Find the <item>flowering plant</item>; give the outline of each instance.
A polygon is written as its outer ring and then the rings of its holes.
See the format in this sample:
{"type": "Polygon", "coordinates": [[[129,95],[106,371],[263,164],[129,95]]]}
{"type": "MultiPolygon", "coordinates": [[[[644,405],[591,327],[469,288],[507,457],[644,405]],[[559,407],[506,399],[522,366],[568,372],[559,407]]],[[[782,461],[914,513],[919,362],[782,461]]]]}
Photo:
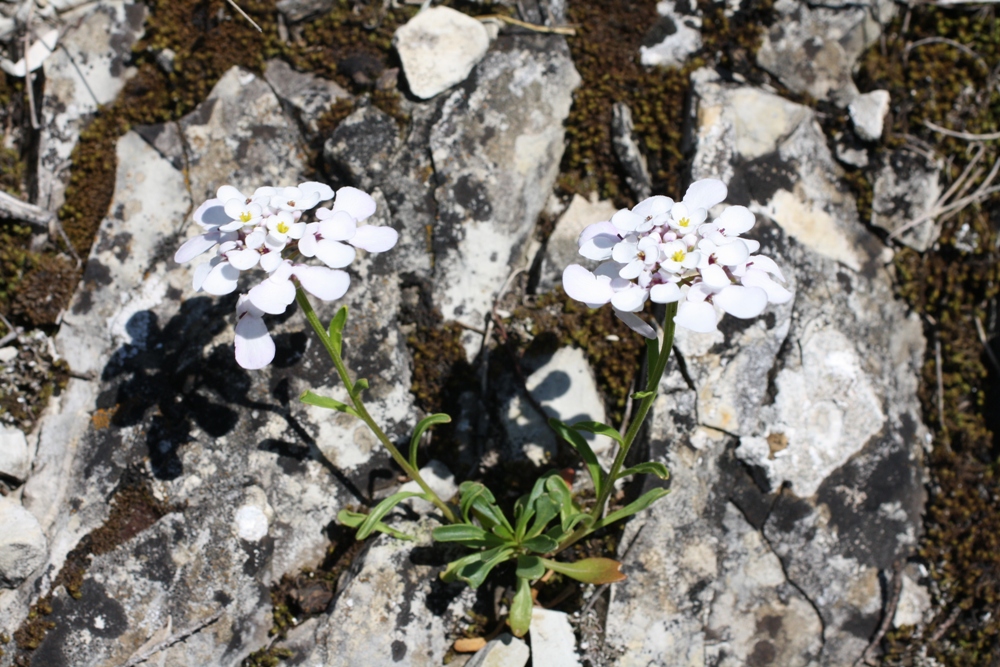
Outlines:
{"type": "Polygon", "coordinates": [[[235,292],[241,272],[259,268],[267,275],[238,299],[235,333],[236,360],[246,369],[262,368],[274,358],[275,349],[263,320],[265,314],[281,314],[295,300],[322,343],[347,390],[350,405],[306,390],[301,401],[349,414],[365,422],[404,472],[416,482],[421,492],[400,491],[381,501],[366,514],[342,509],[337,519],[356,530],[360,540],[377,531],[408,539],[382,520],[402,501],[416,496],[435,504],[448,524],[433,529],[434,540],[461,544],[473,551],[448,564],[441,577],[478,587],[498,564],[514,562],[517,583],[508,618],[513,633],[521,637],[529,628],[533,603],[530,586],[551,570],[583,582],[599,584],[623,580],[619,562],[606,558],[585,558],[571,563],[555,558],[565,549],[603,527],[642,511],[668,492],[655,487],[628,505],[606,513],[606,506],[617,481],[636,474],[670,475],[662,462],[646,462],[623,470],[624,461],[652,405],[672,348],[675,324],[700,332],[715,331],[720,311],[745,319],[759,315],[769,303],[786,303],[793,295],[773,279],[784,280],[774,261],[757,253],[760,243],[740,237],[754,225],[754,215],[743,206],[732,206],[708,223],[709,210],[724,200],[728,190],[721,181],[710,179],[694,182],[680,202],[657,195],[585,229],[578,240],[582,257],[602,262],[594,271],[573,263],[562,274],[566,294],[595,308],[610,302],[617,316],[647,339],[647,384],[632,397],[640,402],[626,433],[595,420],[567,424],[551,418],[549,426],[581,455],[597,500],[584,503],[558,474],[547,472],[514,505],[511,519],[500,508],[493,493],[480,482],[462,482],[456,505],[438,496],[421,477],[417,460],[420,437],[432,425],[450,421],[449,415],[431,414],[416,424],[406,458],[366,410],[363,399],[368,381],[352,378],[342,357],[343,333],[349,313],[342,306],[327,328],[320,323],[306,293],[328,302],[344,296],[351,282],[345,269],[360,249],[379,253],[393,248],[399,235],[391,228],[360,224],[375,213],[376,203],[368,194],[348,186],[335,192],[325,184],[310,182],[287,188],[260,187],[249,197],[227,184],[195,211],[194,220],[205,230],[179,247],[174,260],[183,263],[214,248],[217,254],[194,271],[194,288],[218,295],[235,292]],[[585,432],[608,437],[618,445],[611,468],[604,467],[584,437],[585,432]],[[649,301],[666,305],[660,333],[638,315],[649,301]],[[307,223],[307,212],[332,198],[331,208],[319,208],[307,223]],[[300,263],[301,258],[314,258],[323,264],[300,263]]]}

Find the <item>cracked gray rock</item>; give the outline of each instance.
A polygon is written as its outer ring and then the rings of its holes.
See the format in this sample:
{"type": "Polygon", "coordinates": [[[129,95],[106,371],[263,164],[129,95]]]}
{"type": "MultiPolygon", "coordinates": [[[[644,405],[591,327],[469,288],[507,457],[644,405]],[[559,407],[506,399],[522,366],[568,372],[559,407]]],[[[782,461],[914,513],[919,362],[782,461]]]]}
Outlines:
{"type": "Polygon", "coordinates": [[[662,664],[664,654],[719,664],[845,665],[858,659],[882,618],[884,572],[915,549],[924,500],[921,462],[925,435],[916,398],[918,370],[925,344],[919,322],[895,298],[879,245],[861,225],[810,111],[756,90],[724,83],[705,72],[695,75],[696,150],[693,179],[723,175],[731,181],[729,203],[749,205],[759,216],[753,235],[782,268],[795,299],[748,323],[726,318],[717,334],[695,334],[681,329],[675,343],[687,376],[674,372],[664,379],[650,431],[650,452],[671,467],[673,493],[626,529],[628,580],[616,586],[607,635],[622,655],[620,665],[662,664]],[[792,209],[813,215],[809,231],[786,213],[792,209]],[[778,205],[773,204],[784,183],[792,184],[778,205]]]}
{"type": "MultiPolygon", "coordinates": [[[[130,73],[127,67],[133,44],[142,36],[146,10],[145,5],[127,0],[103,0],[71,10],[60,17],[69,28],[61,37],[58,48],[44,63],[45,93],[37,102],[41,129],[38,136],[37,189],[37,205],[54,212],[62,206],[69,177],[70,157],[83,128],[101,106],[114,101],[130,73]]],[[[64,3],[68,6],[82,3],[64,3]]]]}
{"type": "Polygon", "coordinates": [[[899,149],[880,153],[875,169],[872,206],[872,224],[891,233],[898,233],[898,241],[923,253],[936,242],[941,231],[932,214],[943,193],[941,182],[942,160],[932,161],[927,157],[905,149],[899,149]],[[923,220],[918,225],[909,224],[923,220]]]}
{"type": "MultiPolygon", "coordinates": [[[[564,149],[564,121],[569,112],[572,91],[580,81],[563,38],[518,37],[499,41],[474,70],[470,86],[456,90],[446,99],[429,138],[435,175],[439,184],[435,191],[439,220],[435,235],[435,299],[446,319],[455,319],[477,328],[483,325],[497,291],[513,268],[524,264],[527,243],[554,184],[564,149]]],[[[471,357],[478,348],[471,336],[464,342],[471,357]]]]}

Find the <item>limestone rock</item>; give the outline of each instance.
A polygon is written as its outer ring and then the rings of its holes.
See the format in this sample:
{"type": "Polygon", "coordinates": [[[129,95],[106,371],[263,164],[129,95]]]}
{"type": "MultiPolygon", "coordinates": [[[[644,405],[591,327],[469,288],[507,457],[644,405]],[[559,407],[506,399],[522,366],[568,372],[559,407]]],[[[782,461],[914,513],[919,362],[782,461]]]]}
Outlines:
{"type": "Polygon", "coordinates": [[[702,25],[701,13],[698,9],[696,3],[662,0],[655,5],[659,18],[646,35],[640,48],[640,60],[644,66],[656,66],[677,67],[683,64],[688,57],[700,49],[702,45],[701,31],[702,25]]]}
{"type": "MultiPolygon", "coordinates": [[[[525,387],[548,416],[570,424],[580,421],[605,421],[604,408],[593,373],[582,350],[575,348],[560,348],[539,368],[526,378],[525,387]]],[[[554,434],[543,417],[522,394],[518,393],[507,404],[504,425],[513,450],[520,452],[539,466],[555,454],[557,443],[554,434]]],[[[606,438],[585,434],[593,449],[599,456],[609,450],[612,443],[606,438]]]]}
{"type": "Polygon", "coordinates": [[[530,630],[531,644],[531,655],[533,664],[544,665],[548,667],[581,667],[576,652],[576,640],[574,630],[567,615],[562,612],[535,607],[532,611],[530,630]]]}
{"type": "Polygon", "coordinates": [[[270,60],[263,75],[280,100],[291,108],[309,137],[315,136],[319,132],[318,120],[332,105],[342,100],[351,100],[351,95],[335,82],[312,75],[295,71],[283,60],[270,60]]]}
{"type": "Polygon", "coordinates": [[[429,99],[463,81],[486,53],[490,40],[487,30],[480,21],[458,11],[443,6],[424,9],[395,32],[393,43],[399,55],[410,91],[420,99],[429,99]]]}
{"type": "MultiPolygon", "coordinates": [[[[434,299],[446,319],[456,319],[478,328],[482,325],[497,292],[513,268],[524,265],[523,251],[554,184],[565,145],[563,123],[569,112],[572,91],[580,81],[562,37],[524,38],[517,37],[490,52],[476,69],[469,91],[462,88],[451,93],[443,103],[440,117],[428,138],[438,186],[434,192],[439,220],[434,229],[435,268],[434,299]]],[[[470,356],[479,348],[475,343],[464,339],[470,356]]]]}
{"type": "Polygon", "coordinates": [[[847,106],[857,136],[864,141],[877,141],[883,133],[884,120],[889,111],[890,96],[887,90],[875,90],[870,92],[860,95],[847,106]]]}
{"type": "Polygon", "coordinates": [[[391,158],[399,148],[401,143],[399,127],[394,119],[373,105],[366,105],[353,112],[338,125],[324,146],[324,158],[332,171],[341,175],[357,187],[368,190],[384,175],[391,163],[391,158]]]}
{"type": "Polygon", "coordinates": [[[572,263],[580,263],[586,260],[579,255],[578,237],[587,226],[595,223],[608,220],[616,213],[617,209],[609,200],[598,200],[596,193],[592,193],[589,200],[574,194],[569,205],[557,222],[540,258],[538,290],[543,292],[552,290],[561,283],[562,272],[566,266],[572,263]]]}
{"type": "Polygon", "coordinates": [[[25,434],[19,429],[15,428],[0,427],[0,474],[22,483],[27,477],[30,470],[31,460],[28,444],[25,434]]]}
{"type": "Polygon", "coordinates": [[[650,450],[671,468],[673,493],[625,530],[624,546],[637,534],[624,568],[630,579],[616,585],[606,634],[623,654],[619,665],[644,665],[656,655],[711,656],[738,664],[849,665],[861,655],[882,618],[884,572],[915,548],[923,503],[921,459],[923,435],[916,390],[924,343],[919,322],[896,300],[886,274],[878,270],[881,250],[857,220],[853,202],[838,185],[825,142],[806,111],[747,88],[721,86],[710,77],[696,74],[695,179],[726,173],[731,179],[730,202],[753,205],[761,217],[752,235],[782,268],[796,297],[752,322],[723,321],[719,334],[680,333],[675,343],[693,388],[674,370],[663,381],[650,430],[650,450]],[[809,211],[836,211],[841,221],[834,229],[853,241],[853,267],[810,238],[801,228],[753,203],[769,197],[783,181],[795,184],[789,192],[809,211]],[[750,103],[768,101],[776,123],[762,125],[748,137],[750,103]],[[718,136],[735,149],[720,149],[718,136]]]}
{"type": "Polygon", "coordinates": [[[941,182],[942,162],[933,162],[924,157],[904,148],[880,154],[873,185],[872,224],[889,232],[895,232],[912,222],[923,219],[920,223],[911,227],[897,236],[898,241],[921,252],[931,247],[937,240],[941,231],[930,216],[943,193],[941,182]]]}
{"type": "Polygon", "coordinates": [[[46,539],[38,520],[17,501],[9,497],[0,497],[0,587],[11,588],[18,586],[45,562],[47,551],[46,539]]]}
{"type": "Polygon", "coordinates": [[[145,5],[127,0],[102,0],[84,6],[62,15],[61,20],[70,27],[60,39],[60,47],[44,62],[45,92],[39,106],[41,128],[38,141],[38,206],[54,211],[63,205],[70,167],[69,158],[83,128],[100,106],[111,103],[125,84],[132,45],[141,37],[146,13],[145,5]]]}
{"type": "MultiPolygon", "coordinates": [[[[108,501],[124,481],[138,476],[153,496],[169,500],[170,511],[158,521],[141,513],[137,531],[95,553],[83,577],[80,600],[53,590],[51,618],[56,624],[31,658],[46,665],[122,664],[157,632],[208,625],[156,657],[165,665],[209,664],[234,667],[265,643],[271,626],[270,583],[321,561],[329,544],[324,530],[346,503],[371,502],[359,491],[386,461],[361,423],[337,421],[340,413],[318,412],[295,401],[306,387],[332,394],[329,362],[296,317],[270,323],[278,354],[269,370],[251,374],[235,365],[232,343],[234,296],[217,298],[191,293],[192,270],[168,260],[185,235],[185,219],[192,207],[188,186],[200,202],[224,182],[246,188],[267,183],[292,184],[305,180],[299,133],[266,82],[235,68],[220,79],[209,99],[179,122],[126,134],[119,142],[116,190],[108,218],[102,223],[80,286],[55,344],[72,368],[95,380],[72,379],[43,422],[35,471],[24,488],[25,501],[49,535],[52,548],[41,579],[26,579],[12,600],[0,600],[0,623],[16,629],[35,596],[47,593],[68,552],[108,519],[108,501]],[[172,161],[187,157],[189,183],[172,161]],[[178,157],[181,134],[189,150],[178,157]]],[[[398,315],[399,289],[377,256],[365,256],[353,264],[363,275],[344,300],[353,313],[345,349],[352,371],[369,379],[368,406],[395,439],[406,438],[416,415],[408,389],[408,358],[393,322],[398,315]]],[[[374,221],[390,223],[384,202],[374,221]]],[[[317,308],[326,321],[337,303],[317,308]]]]}
{"type": "Polygon", "coordinates": [[[758,65],[772,73],[788,88],[799,93],[807,93],[816,99],[833,101],[843,107],[850,103],[859,93],[851,78],[855,63],[865,49],[876,41],[881,33],[881,27],[891,19],[895,11],[894,4],[885,0],[867,0],[842,7],[816,6],[795,0],[778,0],[773,7],[779,14],[777,21],[765,32],[757,57],[758,65]]]}
{"type": "Polygon", "coordinates": [[[622,102],[616,102],[612,108],[612,122],[611,126],[612,144],[616,156],[626,174],[625,179],[638,202],[651,196],[651,178],[646,160],[633,133],[634,127],[630,108],[622,102]]]}
{"type": "Polygon", "coordinates": [[[289,22],[297,22],[332,10],[336,4],[335,0],[279,0],[276,6],[279,12],[281,12],[289,22]]]}
{"type": "Polygon", "coordinates": [[[523,641],[508,634],[504,633],[489,642],[467,663],[465,667],[524,667],[531,655],[531,651],[523,641]]]}
{"type": "Polygon", "coordinates": [[[430,555],[430,532],[437,523],[430,518],[417,523],[409,522],[396,523],[395,527],[414,537],[415,542],[406,542],[383,536],[375,539],[363,558],[358,560],[346,575],[331,613],[316,626],[312,650],[302,659],[302,664],[330,667],[349,667],[362,664],[373,667],[430,667],[440,665],[451,644],[448,640],[448,632],[474,603],[476,592],[460,584],[444,584],[437,578],[442,566],[426,564],[426,557],[430,555]]]}
{"type": "Polygon", "coordinates": [[[932,600],[931,595],[927,587],[920,583],[921,579],[927,580],[927,571],[920,572],[921,567],[911,563],[905,567],[900,574],[901,580],[900,594],[893,620],[893,627],[898,628],[905,625],[914,626],[927,621],[928,612],[932,609],[932,600]]]}

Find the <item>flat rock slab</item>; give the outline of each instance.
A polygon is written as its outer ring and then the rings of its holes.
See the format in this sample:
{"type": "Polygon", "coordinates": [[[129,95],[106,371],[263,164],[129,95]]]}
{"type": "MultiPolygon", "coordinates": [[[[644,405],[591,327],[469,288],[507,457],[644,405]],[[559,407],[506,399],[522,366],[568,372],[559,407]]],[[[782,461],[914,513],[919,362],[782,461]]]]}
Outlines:
{"type": "Polygon", "coordinates": [[[422,99],[429,99],[465,80],[474,67],[485,55],[490,44],[489,32],[481,22],[463,13],[447,7],[430,7],[420,12],[395,32],[393,43],[399,55],[411,93],[422,99]]]}

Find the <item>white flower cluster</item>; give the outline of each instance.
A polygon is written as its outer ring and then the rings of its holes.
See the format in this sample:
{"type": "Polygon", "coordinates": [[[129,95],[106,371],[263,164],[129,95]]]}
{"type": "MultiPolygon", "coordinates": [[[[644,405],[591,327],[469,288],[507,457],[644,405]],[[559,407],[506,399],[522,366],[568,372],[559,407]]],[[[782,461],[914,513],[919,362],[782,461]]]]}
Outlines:
{"type": "Polygon", "coordinates": [[[712,222],[707,222],[708,210],[726,198],[727,186],[717,179],[703,179],[692,184],[680,203],[664,196],[652,196],[630,209],[619,210],[611,220],[590,225],[579,237],[580,254],[586,258],[603,262],[593,272],[577,264],[570,264],[563,272],[563,287],[568,296],[595,308],[610,302],[616,315],[635,331],[649,338],[655,338],[654,329],[637,315],[648,300],[658,303],[680,302],[674,323],[698,332],[715,332],[719,317],[717,309],[740,318],[754,318],[770,303],[780,304],[791,300],[792,294],[772,279],[785,280],[773,259],[756,254],[759,242],[739,237],[755,225],[755,216],[744,206],[731,206],[712,222]]]}
{"type": "Polygon", "coordinates": [[[258,267],[268,274],[261,282],[239,297],[235,333],[235,356],[240,366],[249,369],[260,369],[273,361],[275,346],[263,321],[263,314],[282,314],[295,299],[296,289],[293,278],[309,293],[325,301],[338,299],[345,294],[350,284],[350,277],[344,269],[354,260],[357,247],[373,253],[387,251],[396,244],[399,235],[392,228],[360,224],[375,212],[376,204],[371,196],[356,188],[344,187],[335,192],[323,183],[307,182],[295,187],[260,187],[249,197],[230,185],[219,187],[216,197],[205,202],[194,213],[194,220],[206,231],[184,243],[175,253],[174,260],[182,264],[216,247],[216,255],[208,262],[198,266],[194,273],[194,289],[216,295],[226,295],[236,290],[240,273],[258,267]],[[314,222],[303,222],[303,213],[332,198],[333,207],[317,209],[314,222]],[[319,259],[325,266],[303,264],[293,260],[299,256],[319,259]]]}

